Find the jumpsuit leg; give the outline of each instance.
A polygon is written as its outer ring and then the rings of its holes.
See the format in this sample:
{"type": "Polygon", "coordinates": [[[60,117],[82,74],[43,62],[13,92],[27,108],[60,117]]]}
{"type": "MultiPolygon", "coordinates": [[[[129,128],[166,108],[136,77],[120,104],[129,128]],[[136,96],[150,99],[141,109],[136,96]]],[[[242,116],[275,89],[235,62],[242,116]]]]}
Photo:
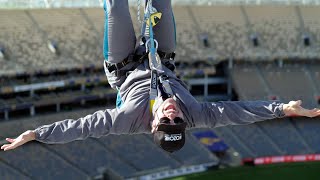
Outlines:
{"type": "MultiPolygon", "coordinates": [[[[135,45],[136,39],[132,21],[131,16],[129,10],[128,0],[104,0],[105,23],[104,32],[103,54],[105,59],[108,63],[119,63],[123,61],[130,54],[134,52],[135,45]]],[[[106,63],[104,63],[106,76],[107,76],[109,83],[112,88],[116,88],[121,86],[124,81],[126,77],[118,77],[113,73],[108,71],[106,67],[106,63]]]]}
{"type": "Polygon", "coordinates": [[[176,32],[175,21],[171,3],[171,0],[153,0],[153,5],[157,10],[157,11],[162,13],[162,16],[160,21],[154,28],[155,39],[158,41],[159,45],[158,50],[167,53],[174,52],[176,47],[176,32]]]}

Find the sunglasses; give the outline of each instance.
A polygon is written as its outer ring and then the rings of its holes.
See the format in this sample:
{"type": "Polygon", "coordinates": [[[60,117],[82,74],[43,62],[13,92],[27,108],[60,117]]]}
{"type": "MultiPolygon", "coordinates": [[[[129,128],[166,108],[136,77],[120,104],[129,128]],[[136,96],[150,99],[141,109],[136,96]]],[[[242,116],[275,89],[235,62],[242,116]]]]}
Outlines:
{"type": "MultiPolygon", "coordinates": [[[[160,124],[170,124],[170,120],[171,121],[168,117],[163,117],[161,118],[160,119],[160,124]]],[[[182,118],[178,117],[175,117],[173,120],[175,124],[179,124],[184,122],[182,118]]]]}

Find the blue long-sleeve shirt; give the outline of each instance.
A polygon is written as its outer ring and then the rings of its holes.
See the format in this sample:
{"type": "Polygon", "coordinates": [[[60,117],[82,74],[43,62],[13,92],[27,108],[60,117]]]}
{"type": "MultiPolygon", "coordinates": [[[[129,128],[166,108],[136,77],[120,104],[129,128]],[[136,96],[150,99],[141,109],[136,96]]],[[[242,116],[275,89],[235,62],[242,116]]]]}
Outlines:
{"type": "MultiPolygon", "coordinates": [[[[151,125],[153,118],[149,108],[150,71],[146,62],[137,67],[127,78],[120,88],[120,93],[123,104],[120,108],[102,110],[95,113],[76,120],[69,119],[53,123],[49,125],[45,125],[35,129],[36,136],[36,140],[45,143],[66,143],[75,140],[80,140],[89,137],[98,137],[110,134],[123,134],[146,133],[151,133],[151,125]]],[[[248,124],[269,119],[280,118],[285,116],[283,109],[283,103],[272,101],[235,101],[213,102],[198,102],[189,92],[183,82],[174,75],[170,70],[165,68],[166,73],[169,77],[170,85],[180,108],[184,115],[184,119],[188,124],[187,128],[204,127],[214,128],[220,126],[233,125],[248,124]]]]}

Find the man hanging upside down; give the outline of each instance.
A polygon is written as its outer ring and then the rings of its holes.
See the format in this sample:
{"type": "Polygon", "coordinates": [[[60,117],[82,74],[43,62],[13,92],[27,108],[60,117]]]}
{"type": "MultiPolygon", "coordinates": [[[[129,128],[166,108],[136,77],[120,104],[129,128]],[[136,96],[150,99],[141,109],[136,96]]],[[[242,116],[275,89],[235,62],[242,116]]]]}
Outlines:
{"type": "Polygon", "coordinates": [[[105,12],[104,58],[105,72],[111,87],[118,90],[117,108],[101,110],[76,120],[68,119],[39,127],[34,130],[29,130],[23,133],[15,139],[7,138],[8,143],[0,147],[5,151],[13,149],[33,140],[50,144],[67,143],[76,140],[82,140],[88,137],[99,137],[111,134],[153,133],[156,145],[169,152],[177,151],[182,148],[185,142],[185,133],[186,129],[203,127],[208,128],[213,128],[221,126],[247,124],[277,118],[281,118],[292,115],[299,116],[314,117],[320,115],[320,109],[309,110],[301,107],[301,101],[291,101],[287,104],[276,101],[235,101],[213,102],[198,102],[190,93],[182,81],[175,76],[173,62],[175,47],[175,24],[170,0],[153,0],[152,6],[158,11],[162,13],[161,19],[153,29],[155,38],[159,42],[157,51],[163,65],[163,73],[173,93],[169,95],[164,89],[161,82],[156,83],[157,94],[154,105],[149,104],[150,95],[151,73],[148,57],[145,53],[145,38],[136,40],[127,0],[105,0],[104,8],[105,12]]]}

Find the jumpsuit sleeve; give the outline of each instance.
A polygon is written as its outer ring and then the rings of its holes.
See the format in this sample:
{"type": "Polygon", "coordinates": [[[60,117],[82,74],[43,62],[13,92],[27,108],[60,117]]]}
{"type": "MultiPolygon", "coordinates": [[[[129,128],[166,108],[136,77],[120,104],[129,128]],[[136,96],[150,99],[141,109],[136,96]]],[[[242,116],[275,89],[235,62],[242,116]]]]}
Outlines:
{"type": "Polygon", "coordinates": [[[102,111],[102,110],[78,119],[77,120],[69,119],[64,120],[53,123],[48,125],[44,125],[37,128],[33,131],[36,133],[36,139],[37,141],[49,144],[61,144],[70,142],[76,140],[82,140],[88,137],[95,137],[97,138],[108,134],[112,126],[112,120],[114,116],[115,118],[116,109],[109,109],[102,111]]]}
{"type": "Polygon", "coordinates": [[[193,116],[194,123],[195,127],[207,127],[212,128],[221,126],[232,125],[239,125],[248,124],[256,122],[270,119],[281,118],[285,116],[285,114],[283,111],[283,103],[276,101],[225,101],[221,102],[217,102],[211,103],[212,102],[199,103],[196,105],[195,112],[193,116]]]}

